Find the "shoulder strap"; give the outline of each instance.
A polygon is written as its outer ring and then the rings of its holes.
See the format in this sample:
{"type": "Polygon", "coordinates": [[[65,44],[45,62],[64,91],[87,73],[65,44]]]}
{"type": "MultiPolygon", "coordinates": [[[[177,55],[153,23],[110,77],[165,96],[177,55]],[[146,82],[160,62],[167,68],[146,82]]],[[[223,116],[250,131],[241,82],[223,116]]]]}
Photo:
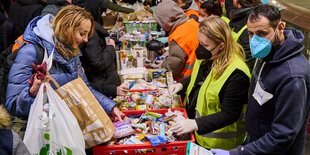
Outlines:
{"type": "Polygon", "coordinates": [[[44,56],[44,49],[40,46],[36,44],[33,44],[35,48],[37,56],[36,55],[36,59],[35,64],[37,65],[42,63],[44,56]]]}
{"type": "MultiPolygon", "coordinates": [[[[44,51],[42,47],[36,44],[33,44],[35,48],[37,56],[36,57],[35,64],[37,65],[42,63],[44,54],[44,51]]],[[[16,116],[16,100],[15,100],[12,105],[11,110],[11,115],[16,116]]],[[[15,55],[15,58],[18,52],[14,52],[10,55],[14,55],[13,54],[15,55]]],[[[18,50],[20,50],[19,48],[18,50]]]]}
{"type": "MultiPolygon", "coordinates": [[[[44,56],[44,51],[42,47],[38,45],[34,44],[33,44],[35,48],[37,56],[36,55],[36,59],[35,63],[36,65],[41,64],[44,56]]],[[[16,55],[17,57],[18,51],[21,49],[18,49],[14,50],[14,52],[8,55],[6,59],[6,63],[7,62],[9,66],[12,66],[15,61],[16,55]]],[[[12,45],[10,47],[12,50],[12,45]]],[[[23,45],[25,45],[24,43],[23,45]]]]}

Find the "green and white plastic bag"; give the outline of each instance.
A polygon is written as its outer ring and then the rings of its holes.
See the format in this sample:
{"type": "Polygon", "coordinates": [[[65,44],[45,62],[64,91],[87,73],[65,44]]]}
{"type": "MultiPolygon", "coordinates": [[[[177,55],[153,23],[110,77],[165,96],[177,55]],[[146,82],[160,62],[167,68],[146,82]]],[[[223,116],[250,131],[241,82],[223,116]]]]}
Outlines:
{"type": "MultiPolygon", "coordinates": [[[[31,154],[36,154],[45,155],[49,154],[66,155],[85,155],[85,144],[83,134],[75,117],[64,101],[63,101],[53,89],[49,83],[44,82],[41,86],[33,104],[31,106],[25,135],[24,142],[28,149],[31,154]],[[46,92],[43,91],[45,86],[46,92]]],[[[45,55],[44,59],[47,63],[47,71],[51,68],[53,53],[48,60],[45,51],[45,55]]]]}

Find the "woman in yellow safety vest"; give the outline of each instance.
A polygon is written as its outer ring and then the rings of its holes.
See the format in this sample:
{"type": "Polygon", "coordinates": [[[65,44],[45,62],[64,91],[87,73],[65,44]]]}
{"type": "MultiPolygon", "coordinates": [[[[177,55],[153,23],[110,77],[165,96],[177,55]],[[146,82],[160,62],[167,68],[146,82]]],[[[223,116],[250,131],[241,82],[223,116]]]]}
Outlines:
{"type": "Polygon", "coordinates": [[[170,86],[169,90],[171,94],[181,93],[185,93],[184,105],[189,116],[189,119],[182,120],[176,123],[172,126],[172,130],[179,135],[195,131],[195,137],[199,145],[209,149],[214,148],[219,148],[227,150],[232,149],[243,143],[246,137],[245,122],[244,117],[248,95],[248,91],[250,82],[250,73],[245,61],[245,55],[242,48],[233,38],[229,27],[227,23],[217,16],[210,16],[199,24],[198,35],[199,45],[196,51],[195,50],[197,59],[195,63],[191,77],[182,80],[177,84],[170,86]]]}

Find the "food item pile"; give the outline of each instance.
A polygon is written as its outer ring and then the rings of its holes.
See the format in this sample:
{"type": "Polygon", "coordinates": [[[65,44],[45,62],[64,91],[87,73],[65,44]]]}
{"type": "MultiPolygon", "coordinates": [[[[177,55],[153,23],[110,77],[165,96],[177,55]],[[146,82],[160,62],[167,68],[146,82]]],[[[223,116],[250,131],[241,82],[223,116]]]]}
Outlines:
{"type": "Polygon", "coordinates": [[[126,96],[122,97],[118,97],[113,100],[117,103],[118,108],[122,111],[131,110],[144,110],[155,109],[174,108],[178,108],[182,107],[180,100],[178,95],[170,96],[168,94],[168,89],[163,89],[159,90],[149,91],[135,92],[131,92],[126,95],[126,96]]]}
{"type": "Polygon", "coordinates": [[[123,122],[118,122],[114,123],[115,128],[116,126],[116,131],[113,137],[110,141],[108,145],[117,145],[138,144],[150,143],[154,146],[164,143],[177,141],[179,140],[183,140],[182,137],[177,137],[170,128],[176,122],[185,119],[183,112],[176,110],[173,112],[169,109],[165,114],[161,114],[156,112],[146,111],[144,114],[126,116],[123,122]]]}

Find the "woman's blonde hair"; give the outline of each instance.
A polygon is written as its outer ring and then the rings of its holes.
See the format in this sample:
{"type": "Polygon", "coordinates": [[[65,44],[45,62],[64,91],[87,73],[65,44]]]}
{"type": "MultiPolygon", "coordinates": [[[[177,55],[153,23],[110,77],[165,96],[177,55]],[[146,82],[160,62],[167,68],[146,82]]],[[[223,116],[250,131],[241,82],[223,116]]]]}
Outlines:
{"type": "Polygon", "coordinates": [[[227,23],[220,18],[220,17],[212,15],[205,20],[199,23],[199,32],[206,36],[209,39],[214,41],[216,45],[220,45],[218,44],[223,43],[225,44],[225,48],[217,53],[217,54],[213,56],[212,73],[212,77],[213,75],[215,79],[219,78],[228,66],[233,56],[234,53],[241,57],[244,61],[245,57],[244,51],[241,45],[236,42],[233,38],[231,34],[231,30],[227,23]]]}
{"type": "Polygon", "coordinates": [[[88,32],[88,37],[89,37],[93,34],[94,28],[94,20],[91,14],[85,10],[85,9],[78,6],[73,5],[69,5],[60,10],[60,11],[53,20],[52,25],[54,32],[53,37],[57,38],[61,41],[66,41],[71,45],[73,45],[74,41],[74,30],[78,28],[81,24],[83,20],[90,20],[91,22],[91,29],[89,33],[88,32]]]}

